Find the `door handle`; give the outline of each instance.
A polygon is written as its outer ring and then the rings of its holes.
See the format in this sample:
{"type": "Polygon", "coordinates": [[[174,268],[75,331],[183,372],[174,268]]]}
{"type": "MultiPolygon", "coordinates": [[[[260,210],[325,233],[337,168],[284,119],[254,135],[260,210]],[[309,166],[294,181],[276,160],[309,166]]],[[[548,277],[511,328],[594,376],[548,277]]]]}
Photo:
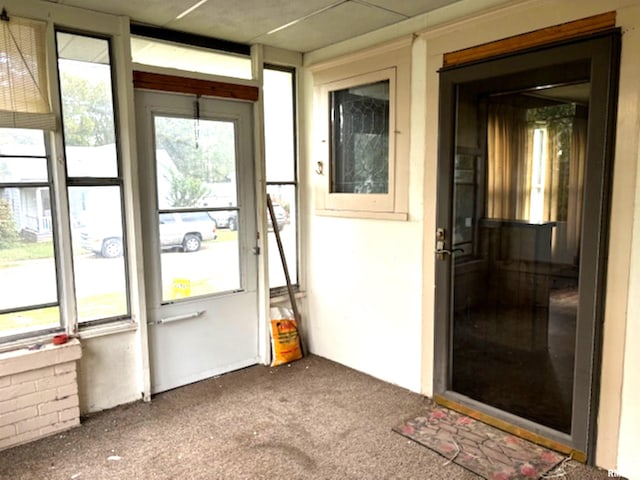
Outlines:
{"type": "Polygon", "coordinates": [[[438,241],[437,244],[436,249],[434,252],[439,260],[444,260],[446,255],[453,256],[457,252],[464,252],[464,249],[460,248],[456,248],[448,249],[444,248],[444,241],[438,241]]]}
{"type": "Polygon", "coordinates": [[[201,310],[199,311],[174,316],[161,318],[155,321],[149,322],[148,321],[148,325],[159,325],[173,322],[183,320],[199,317],[205,313],[205,310],[201,310]]]}
{"type": "Polygon", "coordinates": [[[460,248],[454,248],[450,250],[441,248],[443,249],[436,249],[433,253],[440,254],[452,255],[456,252],[464,252],[464,249],[460,248]]]}

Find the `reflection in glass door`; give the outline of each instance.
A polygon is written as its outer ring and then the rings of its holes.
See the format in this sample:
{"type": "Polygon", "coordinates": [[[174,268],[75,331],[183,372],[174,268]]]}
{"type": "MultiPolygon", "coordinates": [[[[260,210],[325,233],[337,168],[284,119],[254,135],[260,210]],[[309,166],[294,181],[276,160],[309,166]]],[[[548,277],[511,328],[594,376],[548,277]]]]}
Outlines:
{"type": "Polygon", "coordinates": [[[443,70],[441,74],[436,257],[436,398],[443,403],[475,415],[508,430],[565,451],[577,451],[583,459],[592,454],[596,407],[605,259],[612,135],[615,115],[615,61],[619,36],[612,34],[443,70]]]}
{"type": "Polygon", "coordinates": [[[457,253],[454,263],[454,310],[452,384],[454,390],[484,403],[568,434],[571,428],[581,231],[589,83],[507,95],[491,96],[482,100],[486,113],[486,163],[464,142],[471,138],[468,132],[458,132],[458,154],[455,159],[454,182],[454,214],[453,246],[457,253]],[[484,205],[477,205],[480,191],[484,191],[484,205]]]}

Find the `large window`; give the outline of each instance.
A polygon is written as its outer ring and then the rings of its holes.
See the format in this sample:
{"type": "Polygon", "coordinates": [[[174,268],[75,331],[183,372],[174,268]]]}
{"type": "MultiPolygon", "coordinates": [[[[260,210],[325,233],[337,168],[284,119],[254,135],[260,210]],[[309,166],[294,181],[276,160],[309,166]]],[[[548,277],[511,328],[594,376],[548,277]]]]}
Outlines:
{"type": "Polygon", "coordinates": [[[269,284],[273,295],[277,294],[287,285],[275,239],[274,228],[279,230],[292,284],[298,285],[298,239],[297,231],[298,191],[296,161],[296,139],[294,71],[290,69],[282,69],[268,66],[264,71],[265,140],[267,191],[272,199],[276,221],[275,226],[269,217],[268,224],[269,230],[269,284]]]}
{"type": "Polygon", "coordinates": [[[52,189],[43,131],[36,130],[1,128],[0,133],[0,329],[0,339],[27,334],[34,331],[59,328],[61,324],[59,310],[54,241],[54,226],[51,194],[52,189]]]}
{"type": "Polygon", "coordinates": [[[117,151],[109,40],[62,32],[56,32],[58,64],[62,106],[70,221],[72,234],[73,264],[78,322],[87,322],[129,315],[125,262],[125,248],[122,209],[122,184],[117,151]]]}
{"type": "Polygon", "coordinates": [[[46,23],[13,18],[3,23],[3,40],[0,44],[0,57],[5,59],[7,87],[3,92],[5,115],[0,115],[0,289],[0,341],[9,341],[64,329],[74,331],[82,326],[130,316],[129,308],[123,211],[123,182],[118,154],[109,39],[59,31],[54,33],[57,51],[58,78],[46,76],[46,23]],[[61,122],[56,122],[47,92],[59,90],[61,122]],[[99,243],[96,238],[108,231],[99,243]],[[74,255],[68,258],[69,244],[74,255]],[[57,145],[65,145],[61,152],[57,145]]]}
{"type": "Polygon", "coordinates": [[[0,341],[31,334],[36,331],[53,331],[61,328],[61,322],[56,261],[56,232],[54,190],[50,157],[48,153],[48,130],[55,128],[55,118],[49,102],[45,55],[46,23],[13,16],[0,22],[0,80],[2,84],[0,91],[0,341]]]}

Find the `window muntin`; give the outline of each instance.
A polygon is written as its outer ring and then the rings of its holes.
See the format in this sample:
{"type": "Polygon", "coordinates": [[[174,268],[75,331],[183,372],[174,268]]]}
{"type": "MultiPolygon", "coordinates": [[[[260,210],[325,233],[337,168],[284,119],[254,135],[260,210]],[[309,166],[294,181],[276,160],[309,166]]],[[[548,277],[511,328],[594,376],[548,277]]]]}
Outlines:
{"type": "Polygon", "coordinates": [[[1,128],[0,133],[0,271],[0,292],[0,339],[42,330],[60,328],[61,322],[58,300],[58,287],[55,256],[53,211],[51,196],[52,184],[48,172],[47,157],[43,154],[45,150],[44,132],[40,130],[29,131],[18,129],[1,128]],[[21,162],[35,166],[34,170],[25,167],[21,162]]]}
{"type": "Polygon", "coordinates": [[[390,80],[383,80],[378,82],[355,86],[330,92],[331,124],[330,134],[331,146],[331,157],[330,161],[331,177],[330,193],[372,194],[389,192],[389,156],[390,80]]]}
{"type": "Polygon", "coordinates": [[[120,172],[116,139],[115,114],[109,39],[59,31],[56,34],[60,91],[61,96],[70,221],[72,235],[73,267],[78,322],[82,324],[126,317],[129,313],[129,305],[126,263],[126,235],[123,219],[123,182],[120,172]]]}
{"type": "MultiPolygon", "coordinates": [[[[295,90],[294,86],[295,78],[293,69],[285,69],[267,66],[264,70],[264,97],[266,177],[267,181],[267,191],[273,201],[277,227],[280,233],[292,285],[298,285],[298,225],[297,221],[298,197],[296,158],[296,134],[295,90]]],[[[269,283],[272,293],[276,294],[287,285],[276,242],[273,223],[267,211],[268,223],[268,243],[269,283]]]]}

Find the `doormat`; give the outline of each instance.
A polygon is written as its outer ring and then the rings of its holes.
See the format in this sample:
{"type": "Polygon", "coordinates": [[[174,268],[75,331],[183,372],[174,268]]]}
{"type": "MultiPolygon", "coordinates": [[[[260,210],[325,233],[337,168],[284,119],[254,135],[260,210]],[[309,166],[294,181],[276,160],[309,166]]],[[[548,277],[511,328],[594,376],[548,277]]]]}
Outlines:
{"type": "Polygon", "coordinates": [[[488,480],[539,479],[565,459],[563,455],[509,434],[474,419],[440,406],[432,406],[422,414],[392,429],[396,432],[438,453],[449,460],[488,480]]]}

